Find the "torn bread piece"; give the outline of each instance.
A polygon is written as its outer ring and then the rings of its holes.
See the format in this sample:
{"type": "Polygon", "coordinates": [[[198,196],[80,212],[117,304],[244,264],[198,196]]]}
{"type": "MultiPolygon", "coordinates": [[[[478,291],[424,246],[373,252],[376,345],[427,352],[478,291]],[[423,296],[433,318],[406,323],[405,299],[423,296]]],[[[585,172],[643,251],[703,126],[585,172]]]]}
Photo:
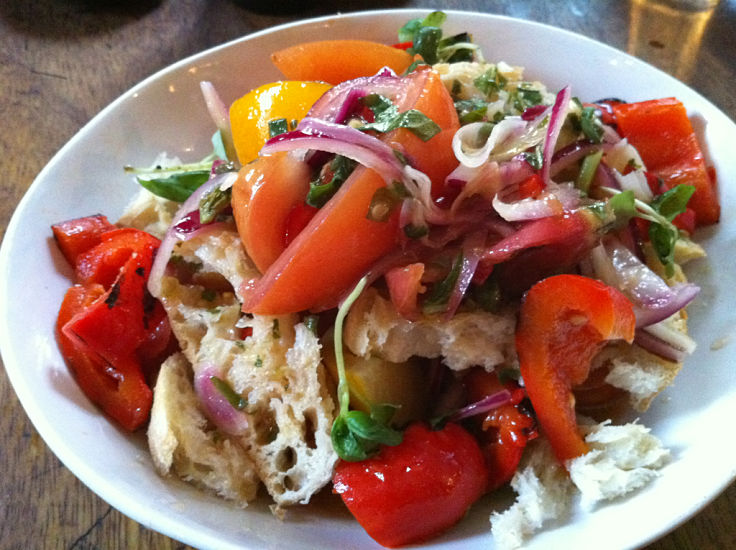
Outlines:
{"type": "Polygon", "coordinates": [[[601,501],[614,499],[639,489],[659,475],[659,470],[669,461],[669,452],[658,439],[649,433],[649,429],[635,422],[615,427],[607,421],[598,424],[581,422],[581,429],[590,448],[589,452],[566,463],[568,471],[557,461],[547,440],[539,439],[530,443],[519,467],[511,482],[511,486],[518,493],[515,503],[504,512],[491,514],[492,533],[498,549],[507,550],[519,548],[529,536],[543,527],[545,522],[564,519],[570,512],[579,492],[582,506],[591,507],[601,501]]]}
{"type": "Polygon", "coordinates": [[[197,396],[192,386],[192,371],[189,363],[180,352],[168,358],[161,366],[154,392],[154,399],[148,431],[149,448],[157,471],[162,475],[174,474],[185,480],[213,491],[221,497],[234,501],[241,506],[245,506],[256,497],[260,482],[254,465],[237,439],[222,433],[210,423],[203,413],[197,396]]]}
{"type": "Polygon", "coordinates": [[[194,376],[213,372],[247,402],[248,429],[236,438],[277,507],[306,502],[330,480],[336,457],[330,439],[334,405],[324,380],[325,374],[321,361],[319,339],[292,315],[276,317],[242,316],[236,291],[244,281],[257,276],[257,272],[245,255],[235,231],[223,228],[216,233],[206,233],[179,244],[173,252],[186,264],[195,268],[196,276],[185,282],[176,277],[163,276],[160,299],[166,310],[183,354],[192,366],[194,376]],[[213,276],[220,276],[231,285],[227,288],[207,289],[195,281],[213,281],[213,276]]]}
{"type": "Polygon", "coordinates": [[[409,321],[399,314],[390,300],[383,297],[373,288],[368,288],[353,305],[347,317],[344,336],[345,343],[352,353],[364,357],[375,355],[397,364],[415,356],[430,358],[442,357],[445,364],[453,370],[461,370],[476,366],[482,366],[489,371],[499,365],[511,366],[517,363],[514,341],[516,318],[514,312],[510,310],[494,314],[486,312],[460,312],[447,321],[438,316],[423,317],[416,321],[409,321]]]}

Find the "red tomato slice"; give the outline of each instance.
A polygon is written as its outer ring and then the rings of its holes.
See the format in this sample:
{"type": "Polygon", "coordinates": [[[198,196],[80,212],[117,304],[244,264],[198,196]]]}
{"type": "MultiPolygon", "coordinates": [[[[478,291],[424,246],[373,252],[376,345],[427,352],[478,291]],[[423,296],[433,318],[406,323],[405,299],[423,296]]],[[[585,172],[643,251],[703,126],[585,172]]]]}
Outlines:
{"type": "MultiPolygon", "coordinates": [[[[246,298],[243,311],[259,314],[281,314],[313,309],[317,310],[333,307],[375,261],[393,249],[398,244],[398,210],[385,222],[377,222],[366,218],[374,193],[386,184],[377,172],[359,166],[351,175],[332,198],[315,216],[306,227],[268,269],[246,298]]],[[[405,102],[399,105],[400,111],[415,108],[427,115],[441,127],[442,131],[426,143],[406,129],[399,129],[382,136],[382,140],[396,144],[413,165],[427,174],[439,190],[445,177],[457,164],[450,146],[452,136],[459,125],[452,100],[437,74],[429,70],[412,72],[405,80],[406,85],[405,102]]]]}
{"type": "Polygon", "coordinates": [[[525,387],[543,431],[547,436],[558,459],[562,462],[586,453],[588,448],[577,427],[572,388],[584,382],[588,376],[591,360],[608,340],[623,339],[631,343],[634,335],[635,319],[632,306],[628,299],[618,291],[598,281],[577,275],[557,275],[539,282],[529,290],[522,304],[516,335],[516,346],[525,387]]]}
{"type": "Polygon", "coordinates": [[[393,447],[383,447],[378,455],[361,462],[339,462],[333,478],[334,488],[356,519],[372,538],[383,546],[394,547],[423,541],[440,533],[455,524],[463,517],[470,505],[483,494],[487,481],[487,473],[483,456],[474,438],[457,424],[448,424],[442,430],[432,431],[422,424],[412,424],[406,430],[401,444],[393,447]]]}
{"type": "Polygon", "coordinates": [[[421,284],[422,276],[424,275],[425,267],[423,263],[414,263],[409,265],[391,269],[385,274],[385,278],[391,299],[398,313],[407,319],[413,320],[418,318],[420,314],[418,306],[418,294],[425,292],[425,287],[421,284]]]}

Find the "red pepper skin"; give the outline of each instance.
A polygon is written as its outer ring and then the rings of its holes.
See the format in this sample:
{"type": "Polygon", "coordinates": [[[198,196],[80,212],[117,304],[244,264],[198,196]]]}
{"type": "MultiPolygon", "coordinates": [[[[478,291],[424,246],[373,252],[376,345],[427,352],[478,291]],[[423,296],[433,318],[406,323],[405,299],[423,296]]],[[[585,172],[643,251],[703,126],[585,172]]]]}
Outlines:
{"type": "Polygon", "coordinates": [[[127,430],[133,431],[147,422],[152,402],[152,392],[145,379],[176,344],[164,308],[147,293],[146,284],[153,261],[154,254],[160,243],[155,237],[134,229],[114,229],[96,235],[98,243],[80,253],[76,259],[79,282],[67,292],[57,319],[57,337],[64,358],[84,393],[105,412],[127,430]]]}
{"type": "Polygon", "coordinates": [[[490,373],[481,368],[473,368],[463,380],[468,393],[468,401],[472,403],[505,389],[511,392],[512,398],[511,402],[495,409],[480,419],[477,436],[488,467],[489,476],[486,491],[490,492],[496,490],[510,481],[516,471],[528,441],[537,438],[536,421],[522,405],[522,401],[526,398],[526,393],[514,380],[504,384],[500,382],[496,373],[490,373]]]}
{"type": "Polygon", "coordinates": [[[76,273],[77,281],[83,284],[95,283],[101,284],[107,288],[114,282],[123,266],[134,252],[144,251],[150,255],[159,247],[161,241],[151,235],[142,231],[130,228],[116,229],[100,234],[100,243],[79,255],[76,265],[76,273]]]}
{"type": "Polygon", "coordinates": [[[335,493],[340,494],[347,507],[371,537],[383,546],[396,547],[419,542],[439,534],[459,521],[465,514],[469,506],[483,494],[487,483],[487,472],[483,456],[474,438],[458,424],[448,424],[441,430],[433,431],[423,424],[417,423],[409,426],[400,445],[393,447],[383,447],[378,455],[361,462],[338,462],[333,480],[335,493]]]}
{"type": "Polygon", "coordinates": [[[144,378],[140,367],[134,362],[128,359],[112,365],[100,357],[90,353],[76,338],[69,338],[63,331],[63,327],[73,318],[101,299],[107,294],[101,284],[74,285],[67,292],[61,306],[57,320],[56,335],[63,356],[81,389],[89,399],[127,430],[132,432],[140,427],[147,421],[152,403],[152,393],[144,378]]]}
{"type": "Polygon", "coordinates": [[[572,388],[581,384],[587,379],[592,358],[608,340],[623,339],[631,343],[634,335],[635,319],[632,306],[628,299],[617,290],[595,280],[576,275],[557,275],[539,282],[528,291],[522,304],[516,335],[516,346],[524,384],[542,430],[546,435],[560,463],[586,453],[588,449],[577,426],[572,388]]]}
{"type": "Polygon", "coordinates": [[[54,237],[66,260],[72,267],[76,267],[78,256],[98,244],[103,233],[117,228],[102,215],[94,215],[70,220],[58,223],[51,226],[54,237]]]}
{"type": "Polygon", "coordinates": [[[688,205],[695,211],[697,225],[702,226],[718,222],[720,215],[720,209],[715,180],[705,163],[705,159],[684,106],[675,97],[641,102],[613,105],[612,109],[620,132],[638,151],[648,170],[663,181],[665,189],[670,189],[679,184],[692,184],[696,189],[688,205]]]}

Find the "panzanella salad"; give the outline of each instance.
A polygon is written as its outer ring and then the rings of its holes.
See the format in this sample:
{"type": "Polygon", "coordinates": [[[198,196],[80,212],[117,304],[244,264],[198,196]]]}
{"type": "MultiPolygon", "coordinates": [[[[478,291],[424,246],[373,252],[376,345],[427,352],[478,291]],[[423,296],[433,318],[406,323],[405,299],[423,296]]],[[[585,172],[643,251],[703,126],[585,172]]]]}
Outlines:
{"type": "Polygon", "coordinates": [[[587,506],[635,491],[657,476],[669,453],[640,423],[616,423],[623,410],[642,411],[672,381],[695,344],[687,335],[685,308],[700,290],[683,275],[681,264],[705,254],[691,239],[695,228],[719,221],[714,174],[705,161],[684,107],[675,97],[630,103],[623,99],[578,98],[572,85],[553,91],[504,62],[486,62],[471,36],[443,34],[443,12],[405,23],[395,45],[352,40],[305,42],[271,55],[285,79],[249,91],[227,108],[209,81],[200,85],[215,126],[213,155],[193,163],[161,154],[150,168],[128,168],[143,188],[116,225],[100,214],[59,223],[52,229],[77,278],[61,304],[56,332],[63,355],[85,394],[125,430],[146,428],[154,466],[246,507],[263,487],[279,516],[324,489],[336,493],[370,536],[384,546],[396,547],[429,539],[456,524],[482,495],[510,484],[519,496],[508,510],[488,510],[497,548],[516,548],[547,520],[563,519],[575,501],[587,506]]]}

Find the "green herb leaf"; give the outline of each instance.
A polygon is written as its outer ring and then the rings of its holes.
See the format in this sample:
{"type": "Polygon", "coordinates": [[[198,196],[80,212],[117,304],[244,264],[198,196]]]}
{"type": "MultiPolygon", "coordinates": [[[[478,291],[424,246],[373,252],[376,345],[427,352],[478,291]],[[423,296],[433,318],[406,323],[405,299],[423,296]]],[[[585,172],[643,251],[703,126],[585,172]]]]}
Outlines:
{"type": "Polygon", "coordinates": [[[602,157],[603,151],[599,150],[586,156],[583,160],[580,170],[575,183],[576,187],[587,194],[602,157]]]}
{"type": "Polygon", "coordinates": [[[318,336],[319,320],[319,316],[315,315],[308,315],[302,320],[307,329],[311,331],[313,335],[318,336]]]}
{"type": "Polygon", "coordinates": [[[450,296],[456,284],[463,264],[464,257],[461,251],[457,256],[450,271],[444,279],[434,284],[426,298],[422,306],[423,311],[428,314],[438,313],[445,311],[450,296]]]}
{"type": "Polygon", "coordinates": [[[215,388],[220,392],[235,409],[242,410],[246,408],[248,404],[247,400],[235,392],[229,384],[224,380],[216,376],[210,376],[210,380],[215,388]]]}
{"type": "Polygon", "coordinates": [[[370,455],[366,448],[365,442],[358,438],[349,428],[345,416],[340,415],[334,421],[331,432],[331,438],[334,450],[341,459],[348,461],[355,462],[365,460],[370,455]]]}
{"type": "Polygon", "coordinates": [[[216,299],[217,295],[216,291],[212,289],[204,289],[201,294],[201,298],[207,301],[213,301],[216,299]]]}
{"type": "Polygon", "coordinates": [[[384,444],[392,446],[401,444],[402,436],[401,432],[397,431],[378,421],[364,412],[356,410],[351,410],[344,416],[349,430],[358,437],[368,443],[377,444],[384,444]]]}
{"type": "Polygon", "coordinates": [[[223,191],[218,186],[202,198],[199,204],[200,222],[203,224],[211,223],[224,209],[230,206],[231,200],[231,187],[223,191]]]}
{"type": "Polygon", "coordinates": [[[623,225],[636,215],[635,198],[633,191],[627,190],[615,195],[608,200],[608,205],[613,212],[619,224],[623,225]]]}
{"type": "Polygon", "coordinates": [[[651,206],[664,217],[670,221],[680,214],[684,212],[691,197],[695,190],[695,187],[691,185],[680,184],[660,195],[652,201],[651,206]]]}
{"type": "Polygon", "coordinates": [[[440,127],[426,115],[414,109],[399,113],[398,108],[387,98],[378,94],[369,94],[360,100],[374,112],[375,122],[365,124],[358,128],[363,131],[374,131],[385,133],[400,128],[406,128],[426,142],[441,131],[440,127]]]}
{"type": "Polygon", "coordinates": [[[393,189],[386,187],[380,187],[374,192],[366,217],[369,220],[383,223],[388,221],[395,209],[402,200],[393,189]]]}
{"type": "Polygon", "coordinates": [[[332,161],[324,166],[318,178],[310,183],[310,187],[306,199],[307,204],[316,208],[320,208],[326,204],[348,177],[356,167],[356,162],[351,159],[337,154],[332,161]]]}
{"type": "Polygon", "coordinates": [[[413,53],[421,56],[425,62],[432,65],[440,61],[438,51],[442,37],[442,31],[440,28],[431,26],[423,26],[418,31],[414,39],[412,49],[413,53]]]}
{"type": "Polygon", "coordinates": [[[280,118],[268,121],[269,135],[271,138],[289,132],[289,124],[286,118],[280,118]]]}
{"type": "Polygon", "coordinates": [[[474,122],[478,122],[484,120],[486,116],[488,106],[487,102],[478,98],[474,98],[472,99],[455,101],[455,107],[461,124],[466,124],[474,122]]]}
{"type": "MultiPolygon", "coordinates": [[[[670,223],[652,222],[649,228],[649,237],[660,262],[664,265],[667,276],[672,276],[674,272],[674,256],[675,246],[679,236],[679,230],[670,223]]],[[[695,186],[680,184],[655,198],[650,206],[667,222],[671,222],[675,217],[685,211],[688,201],[695,190],[695,186]]]]}
{"type": "Polygon", "coordinates": [[[541,92],[528,83],[521,83],[512,94],[514,106],[520,113],[530,107],[538,105],[543,102],[543,97],[541,92]]]}
{"type": "Polygon", "coordinates": [[[604,129],[600,119],[600,115],[597,109],[593,107],[584,107],[580,119],[581,128],[585,136],[594,143],[601,143],[603,138],[604,129]]]}
{"type": "MultiPolygon", "coordinates": [[[[508,80],[499,73],[495,65],[489,68],[485,73],[474,80],[475,87],[488,97],[497,93],[504,88],[508,80]]],[[[541,94],[540,96],[540,102],[541,100],[541,94]]]]}
{"type": "Polygon", "coordinates": [[[480,308],[491,313],[495,313],[499,311],[503,300],[501,290],[497,280],[493,276],[489,276],[482,284],[476,285],[471,285],[471,296],[480,308]]]}
{"type": "Polygon", "coordinates": [[[528,151],[523,153],[523,158],[533,169],[538,170],[542,169],[543,161],[543,150],[541,145],[537,145],[533,151],[528,151]]]}
{"type": "Polygon", "coordinates": [[[160,197],[177,202],[184,202],[197,189],[209,179],[210,175],[210,170],[195,170],[177,173],[164,177],[159,178],[137,177],[138,183],[152,193],[160,197]]]}

